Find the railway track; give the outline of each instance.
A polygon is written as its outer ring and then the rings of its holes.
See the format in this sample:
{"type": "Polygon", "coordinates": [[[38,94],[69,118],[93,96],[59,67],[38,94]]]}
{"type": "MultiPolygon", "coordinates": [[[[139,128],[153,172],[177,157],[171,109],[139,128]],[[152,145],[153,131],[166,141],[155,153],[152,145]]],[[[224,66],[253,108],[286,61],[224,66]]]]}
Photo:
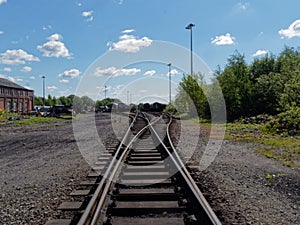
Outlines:
{"type": "Polygon", "coordinates": [[[47,221],[47,225],[61,224],[76,224],[85,225],[89,224],[118,225],[129,224],[142,225],[155,223],[164,225],[221,224],[219,220],[205,199],[178,155],[171,141],[169,133],[169,128],[172,121],[172,117],[165,115],[156,116],[143,113],[138,113],[130,117],[131,123],[123,139],[116,149],[108,149],[108,153],[103,154],[99,159],[96,167],[93,169],[96,171],[88,176],[95,179],[91,182],[87,182],[80,184],[85,187],[70,194],[74,197],[74,201],[62,203],[59,209],[63,211],[69,211],[73,218],[47,221]]]}

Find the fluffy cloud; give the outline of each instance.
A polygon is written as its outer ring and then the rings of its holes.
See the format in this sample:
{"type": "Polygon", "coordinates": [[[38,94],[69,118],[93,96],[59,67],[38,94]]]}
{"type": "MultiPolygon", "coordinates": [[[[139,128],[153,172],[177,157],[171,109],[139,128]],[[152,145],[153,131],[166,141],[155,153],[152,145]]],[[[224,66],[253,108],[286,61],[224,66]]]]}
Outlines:
{"type": "Polygon", "coordinates": [[[62,42],[63,38],[61,35],[56,33],[47,38],[48,40],[48,42],[47,42],[42,45],[37,46],[37,49],[43,52],[43,56],[50,57],[54,57],[58,58],[59,57],[70,57],[71,55],[69,51],[66,47],[64,43],[62,42]]]}
{"type": "Polygon", "coordinates": [[[34,80],[35,78],[35,76],[30,76],[29,79],[34,80]]]}
{"type": "Polygon", "coordinates": [[[179,74],[179,73],[176,69],[172,69],[169,74],[169,72],[167,73],[168,77],[170,73],[171,77],[172,76],[179,74]]]}
{"type": "Polygon", "coordinates": [[[269,52],[265,50],[256,50],[258,51],[251,56],[255,57],[267,54],[269,52]]]}
{"type": "Polygon", "coordinates": [[[43,26],[42,29],[46,31],[47,30],[53,29],[52,28],[52,26],[50,25],[45,25],[47,26],[43,26]]]}
{"type": "Polygon", "coordinates": [[[125,34],[131,33],[135,31],[134,29],[125,29],[127,30],[123,30],[122,33],[125,34]]]}
{"type": "Polygon", "coordinates": [[[11,72],[13,70],[9,67],[5,67],[3,70],[6,72],[11,72]]]}
{"type": "Polygon", "coordinates": [[[132,75],[134,75],[140,72],[141,72],[141,70],[136,68],[126,69],[118,69],[114,67],[110,67],[105,69],[102,69],[99,67],[95,69],[94,75],[98,77],[103,76],[110,76],[117,77],[123,75],[127,76],[132,75]]]}
{"type": "Polygon", "coordinates": [[[115,50],[123,52],[127,52],[134,53],[138,52],[142,47],[147,47],[151,45],[152,41],[152,40],[147,37],[144,37],[140,39],[133,35],[129,35],[128,33],[130,33],[134,31],[135,30],[124,30],[122,35],[119,37],[119,41],[117,42],[110,42],[106,45],[109,46],[109,50],[115,50]]]}
{"type": "Polygon", "coordinates": [[[65,84],[69,83],[69,80],[63,79],[59,80],[60,83],[64,83],[65,84]]]}
{"type": "Polygon", "coordinates": [[[154,70],[150,70],[148,71],[147,71],[143,74],[146,76],[152,76],[157,72],[154,70]]]}
{"type": "Polygon", "coordinates": [[[8,81],[9,80],[12,82],[16,83],[17,82],[15,78],[13,77],[8,77],[8,81]]]}
{"type": "Polygon", "coordinates": [[[6,76],[2,74],[0,74],[0,78],[6,78],[6,76]]]}
{"type": "Polygon", "coordinates": [[[27,53],[27,52],[21,49],[17,49],[19,50],[8,50],[4,53],[1,53],[0,57],[0,61],[2,64],[13,65],[24,64],[27,62],[36,61],[40,61],[39,58],[27,53]]]}
{"type": "Polygon", "coordinates": [[[290,25],[288,29],[281,29],[278,33],[283,37],[281,38],[285,38],[285,37],[290,39],[291,38],[296,37],[300,37],[300,20],[297,20],[295,21],[290,25]]]}
{"type": "Polygon", "coordinates": [[[69,69],[71,70],[67,70],[63,72],[64,73],[57,75],[60,77],[74,78],[78,77],[81,73],[78,69],[69,69]]]}
{"type": "Polygon", "coordinates": [[[57,87],[53,85],[54,86],[48,86],[47,88],[49,91],[53,91],[59,88],[57,88],[57,87]]]}
{"type": "Polygon", "coordinates": [[[23,80],[23,78],[18,77],[16,78],[9,76],[8,79],[9,80],[15,83],[20,82],[24,81],[23,80]]]}
{"type": "Polygon", "coordinates": [[[93,19],[93,11],[92,10],[90,11],[86,11],[82,12],[82,16],[85,17],[88,22],[92,21],[93,19]]]}
{"type": "Polygon", "coordinates": [[[249,10],[250,4],[251,3],[243,3],[239,2],[236,6],[237,9],[243,11],[247,10],[248,8],[249,10]]]}
{"type": "Polygon", "coordinates": [[[21,71],[24,72],[28,72],[32,71],[32,68],[28,66],[24,66],[26,67],[23,67],[21,71]]]}
{"type": "Polygon", "coordinates": [[[217,36],[213,39],[212,39],[211,43],[217,45],[233,45],[234,43],[235,37],[232,37],[230,33],[226,33],[225,35],[217,36]]]}
{"type": "Polygon", "coordinates": [[[0,31],[0,35],[4,34],[4,32],[2,31],[0,31]]]}
{"type": "Polygon", "coordinates": [[[0,0],[0,5],[7,2],[7,0],[0,0]]]}

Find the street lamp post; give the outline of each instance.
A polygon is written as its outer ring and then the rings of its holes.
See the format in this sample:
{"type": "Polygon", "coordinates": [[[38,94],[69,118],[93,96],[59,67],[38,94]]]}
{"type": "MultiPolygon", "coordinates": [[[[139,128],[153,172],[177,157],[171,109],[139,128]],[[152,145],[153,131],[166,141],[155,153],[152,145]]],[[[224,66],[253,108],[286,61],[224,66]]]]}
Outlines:
{"type": "Polygon", "coordinates": [[[169,68],[169,104],[171,104],[171,63],[167,64],[169,68]]]}
{"type": "Polygon", "coordinates": [[[107,86],[106,85],[104,89],[105,99],[106,99],[107,86]]]}
{"type": "Polygon", "coordinates": [[[45,107],[45,78],[47,78],[43,75],[41,78],[43,79],[43,107],[45,107]]]}
{"type": "Polygon", "coordinates": [[[186,26],[186,29],[190,30],[190,42],[191,56],[191,76],[193,73],[193,55],[192,40],[192,28],[196,25],[191,23],[190,24],[186,26]]]}

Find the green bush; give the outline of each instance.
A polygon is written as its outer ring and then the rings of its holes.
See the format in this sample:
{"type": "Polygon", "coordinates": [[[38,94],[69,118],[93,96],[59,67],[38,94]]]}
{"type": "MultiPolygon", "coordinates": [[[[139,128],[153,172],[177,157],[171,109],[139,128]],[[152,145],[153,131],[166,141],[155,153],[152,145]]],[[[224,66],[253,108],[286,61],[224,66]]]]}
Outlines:
{"type": "Polygon", "coordinates": [[[168,104],[164,110],[165,113],[169,113],[173,115],[178,115],[177,109],[175,108],[173,104],[169,104],[169,106],[168,104]]]}
{"type": "Polygon", "coordinates": [[[284,135],[300,135],[300,107],[295,106],[291,107],[290,108],[290,109],[277,115],[276,118],[267,123],[263,128],[263,130],[269,133],[276,133],[284,135]]]}

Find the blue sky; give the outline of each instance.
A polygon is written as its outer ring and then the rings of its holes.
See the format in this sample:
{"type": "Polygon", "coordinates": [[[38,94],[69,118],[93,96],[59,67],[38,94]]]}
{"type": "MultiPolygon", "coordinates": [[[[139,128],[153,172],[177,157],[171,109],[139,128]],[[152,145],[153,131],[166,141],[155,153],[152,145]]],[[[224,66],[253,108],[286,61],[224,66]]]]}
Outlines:
{"type": "MultiPolygon", "coordinates": [[[[29,88],[35,90],[37,97],[42,95],[42,75],[46,76],[46,93],[55,96],[67,95],[75,93],[80,83],[86,76],[93,63],[103,55],[115,51],[123,53],[117,57],[124,57],[131,56],[153,46],[156,41],[163,41],[183,47],[188,51],[190,47],[190,32],[184,28],[191,22],[196,25],[193,29],[193,50],[208,66],[213,72],[218,66],[225,67],[227,58],[237,50],[245,55],[248,62],[266,53],[279,54],[285,46],[300,47],[300,0],[253,0],[249,1],[227,0],[212,0],[208,1],[194,0],[185,1],[171,0],[55,0],[48,1],[44,0],[0,0],[0,76],[7,78],[29,88]]],[[[151,63],[147,62],[133,63],[120,68],[112,62],[109,66],[98,61],[97,73],[92,71],[97,78],[102,77],[95,86],[99,93],[80,93],[89,95],[93,98],[104,98],[103,86],[107,86],[107,96],[121,98],[125,101],[138,101],[137,96],[147,92],[141,99],[151,95],[167,99],[168,93],[168,68],[165,64],[169,58],[165,60],[161,58],[159,62],[151,63]],[[149,91],[153,86],[155,90],[152,94],[142,85],[137,83],[131,89],[128,85],[139,80],[147,84],[149,91]],[[146,76],[148,82],[142,81],[146,76]],[[159,76],[164,79],[156,80],[159,76]],[[110,76],[109,81],[105,80],[110,76]]],[[[176,95],[176,86],[181,79],[183,74],[189,72],[190,60],[188,56],[178,55],[172,53],[173,57],[180,58],[186,67],[180,67],[172,63],[172,96],[176,95]]],[[[153,60],[165,50],[156,48],[151,54],[153,60]]]]}

